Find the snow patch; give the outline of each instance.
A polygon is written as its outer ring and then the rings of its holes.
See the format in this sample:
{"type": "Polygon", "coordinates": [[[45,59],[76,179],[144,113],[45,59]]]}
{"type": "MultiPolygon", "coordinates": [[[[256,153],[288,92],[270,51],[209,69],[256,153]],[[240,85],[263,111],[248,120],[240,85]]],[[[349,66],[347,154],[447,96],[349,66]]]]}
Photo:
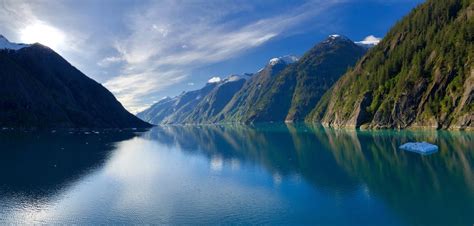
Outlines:
{"type": "Polygon", "coordinates": [[[237,81],[245,78],[241,77],[243,76],[237,75],[232,75],[225,81],[230,82],[237,81]]]}
{"type": "Polygon", "coordinates": [[[241,75],[237,74],[231,75],[230,76],[223,80],[223,83],[238,81],[244,79],[244,80],[248,80],[253,74],[246,73],[241,75]]]}
{"type": "Polygon", "coordinates": [[[335,34],[332,35],[331,36],[330,34],[329,39],[334,40],[347,40],[351,41],[349,38],[343,35],[335,34]]]}
{"type": "Polygon", "coordinates": [[[329,35],[329,37],[322,43],[333,43],[335,41],[348,41],[353,42],[350,39],[342,35],[336,34],[331,34],[333,35],[329,35]]]}
{"type": "Polygon", "coordinates": [[[209,82],[207,83],[217,83],[222,81],[222,79],[220,77],[216,76],[217,77],[213,77],[207,81],[209,82]]]}
{"type": "Polygon", "coordinates": [[[269,62],[269,65],[272,66],[273,66],[281,62],[285,63],[286,64],[290,64],[295,62],[299,60],[299,58],[295,56],[291,55],[287,55],[285,56],[280,57],[276,58],[272,58],[269,62]]]}
{"type": "Polygon", "coordinates": [[[0,35],[0,49],[4,49],[17,50],[27,47],[31,46],[32,45],[24,44],[13,43],[7,40],[4,36],[0,35]]]}

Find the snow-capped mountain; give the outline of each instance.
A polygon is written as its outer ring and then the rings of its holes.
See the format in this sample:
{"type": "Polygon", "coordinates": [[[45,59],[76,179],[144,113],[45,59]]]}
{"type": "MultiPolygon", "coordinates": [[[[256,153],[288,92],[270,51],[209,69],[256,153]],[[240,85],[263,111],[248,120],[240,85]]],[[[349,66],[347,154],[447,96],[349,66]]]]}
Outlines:
{"type": "Polygon", "coordinates": [[[323,43],[333,43],[339,41],[347,41],[352,42],[352,40],[347,37],[343,35],[337,34],[331,34],[333,35],[329,35],[327,39],[322,42],[323,43]]]}
{"type": "Polygon", "coordinates": [[[273,66],[279,63],[283,63],[288,64],[294,63],[299,60],[299,58],[295,56],[291,55],[287,55],[285,56],[279,57],[270,59],[270,60],[268,64],[271,66],[273,66]]]}
{"type": "Polygon", "coordinates": [[[220,85],[228,82],[234,82],[242,79],[247,80],[254,74],[251,73],[246,73],[242,74],[233,74],[223,79],[221,77],[217,76],[215,76],[211,78],[207,81],[207,84],[210,84],[215,83],[220,85]]]}
{"type": "Polygon", "coordinates": [[[23,44],[13,43],[11,42],[6,38],[2,35],[0,35],[0,50],[3,49],[14,50],[18,50],[27,47],[32,46],[28,44],[23,44]]]}
{"type": "Polygon", "coordinates": [[[249,73],[244,73],[246,74],[236,74],[228,76],[227,78],[222,81],[225,82],[232,82],[237,81],[242,79],[247,80],[253,75],[249,73]]]}
{"type": "MultiPolygon", "coordinates": [[[[224,109],[217,119],[230,122],[257,122],[280,121],[302,121],[323,94],[345,71],[349,66],[354,65],[357,60],[366,52],[366,49],[355,44],[348,38],[342,35],[334,34],[336,35],[330,35],[307,52],[298,60],[294,63],[289,65],[283,64],[268,65],[261,71],[252,78],[251,82],[246,83],[224,109]]],[[[283,62],[281,61],[272,60],[272,62],[283,62]]],[[[291,58],[291,62],[297,59],[291,58]]]]}

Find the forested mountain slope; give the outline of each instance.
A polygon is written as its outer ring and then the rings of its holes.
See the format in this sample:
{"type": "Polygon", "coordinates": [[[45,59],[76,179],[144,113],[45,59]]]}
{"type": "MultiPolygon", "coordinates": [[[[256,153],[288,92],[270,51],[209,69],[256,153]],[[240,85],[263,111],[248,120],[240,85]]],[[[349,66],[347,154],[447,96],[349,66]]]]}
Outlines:
{"type": "Polygon", "coordinates": [[[428,127],[442,129],[472,129],[474,113],[473,97],[474,77],[473,59],[474,55],[474,2],[470,0],[428,0],[395,25],[378,45],[372,49],[326,93],[306,121],[320,122],[324,125],[335,127],[391,128],[428,127]]]}
{"type": "Polygon", "coordinates": [[[271,80],[267,90],[264,91],[265,95],[258,99],[254,107],[245,115],[241,121],[248,122],[258,122],[279,121],[284,122],[303,121],[309,112],[314,108],[321,97],[347,70],[349,67],[353,66],[362,55],[366,52],[366,48],[355,44],[354,42],[343,36],[339,35],[331,35],[325,40],[315,46],[310,50],[299,60],[278,74],[275,78],[271,80]]]}

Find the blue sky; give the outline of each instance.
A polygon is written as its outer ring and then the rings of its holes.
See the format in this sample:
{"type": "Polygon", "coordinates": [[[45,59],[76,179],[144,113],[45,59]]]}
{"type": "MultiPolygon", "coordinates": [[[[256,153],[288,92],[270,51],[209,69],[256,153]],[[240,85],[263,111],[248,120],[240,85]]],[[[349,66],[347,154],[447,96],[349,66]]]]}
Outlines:
{"type": "Polygon", "coordinates": [[[331,34],[342,34],[355,41],[359,41],[370,35],[382,38],[390,28],[413,8],[424,1],[420,0],[271,0],[260,1],[240,0],[233,1],[211,0],[135,0],[84,0],[80,1],[64,0],[36,0],[32,1],[14,0],[0,0],[0,33],[14,42],[39,42],[51,47],[84,73],[99,82],[112,91],[127,109],[133,112],[140,111],[165,96],[174,96],[185,90],[199,89],[210,78],[216,76],[225,77],[232,74],[258,71],[271,58],[290,54],[299,56],[331,34]]]}

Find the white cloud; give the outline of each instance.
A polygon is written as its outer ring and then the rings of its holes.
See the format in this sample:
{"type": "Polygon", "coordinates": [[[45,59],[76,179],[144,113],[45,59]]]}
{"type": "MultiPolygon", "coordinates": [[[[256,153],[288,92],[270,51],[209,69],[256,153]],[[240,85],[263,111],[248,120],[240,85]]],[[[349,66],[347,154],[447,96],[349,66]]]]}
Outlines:
{"type": "Polygon", "coordinates": [[[122,104],[126,105],[128,110],[134,113],[144,110],[145,107],[152,103],[152,101],[146,98],[154,95],[156,92],[173,84],[183,81],[185,74],[183,74],[179,71],[169,71],[157,74],[155,71],[146,71],[145,72],[134,74],[129,74],[116,77],[105,84],[116,96],[120,100],[122,104]],[[160,79],[149,79],[155,76],[159,76],[160,79]]]}
{"type": "Polygon", "coordinates": [[[377,45],[381,40],[381,38],[376,37],[372,35],[367,36],[364,40],[363,40],[355,43],[358,43],[368,45],[377,45]]]}

